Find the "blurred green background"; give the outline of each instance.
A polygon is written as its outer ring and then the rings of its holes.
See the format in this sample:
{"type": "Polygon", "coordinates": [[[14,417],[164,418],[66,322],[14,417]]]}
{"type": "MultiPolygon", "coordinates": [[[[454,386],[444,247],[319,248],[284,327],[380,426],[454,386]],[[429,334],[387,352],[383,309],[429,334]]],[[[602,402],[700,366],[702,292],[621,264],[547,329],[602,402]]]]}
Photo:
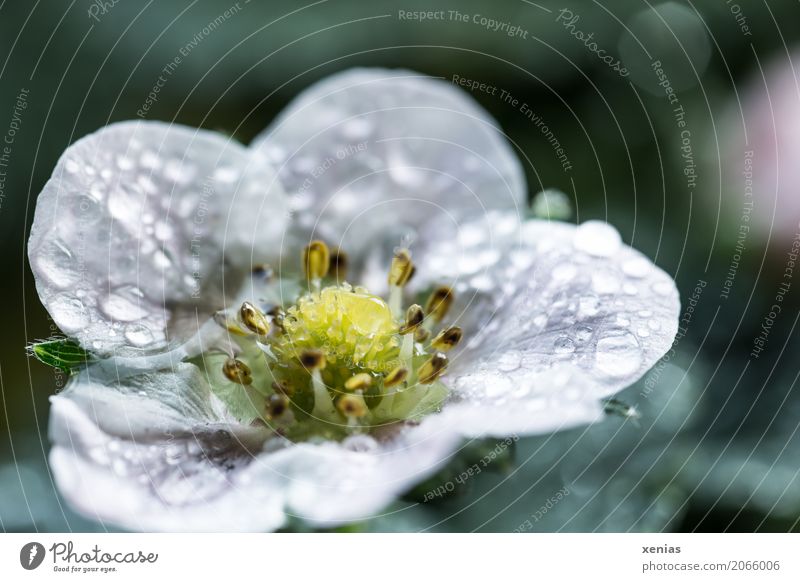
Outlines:
{"type": "MultiPolygon", "coordinates": [[[[65,380],[26,356],[25,345],[54,332],[36,294],[26,256],[26,241],[36,197],[62,151],[76,139],[113,121],[136,118],[164,67],[190,46],[145,116],[223,131],[247,143],[302,89],[332,72],[359,65],[409,68],[450,80],[455,75],[500,87],[540,115],[563,148],[571,166],[565,170],[546,135],[509,102],[476,90],[472,95],[499,121],[523,159],[531,195],[544,188],[559,188],[573,200],[576,220],[605,219],[677,280],[685,310],[699,281],[704,283],[691,319],[668,361],[618,397],[642,413],[638,425],[613,414],[602,425],[516,443],[506,459],[457,488],[444,499],[419,503],[413,492],[396,506],[398,511],[357,527],[368,530],[531,531],[777,531],[800,530],[800,412],[797,324],[800,280],[787,293],[764,350],[756,359],[750,353],[781,282],[794,233],[764,224],[739,241],[745,187],[744,152],[755,148],[755,171],[766,183],[776,167],[783,168],[777,191],[754,189],[758,215],[800,218],[800,186],[789,180],[800,149],[781,148],[780,157],[768,145],[776,127],[800,133],[800,104],[793,83],[772,82],[771,71],[790,70],[793,49],[800,44],[800,5],[793,1],[755,2],[541,1],[387,1],[323,0],[317,2],[166,0],[104,2],[39,0],[35,2],[0,2],[0,135],[17,121],[0,202],[3,324],[0,377],[0,527],[7,531],[104,529],[71,513],[57,497],[46,467],[48,398],[65,380]],[[417,22],[400,16],[415,10],[444,10],[445,19],[417,22]],[[786,93],[773,121],[757,113],[780,91],[786,93]],[[671,103],[651,64],[659,60],[676,94],[671,103]],[[592,42],[627,68],[624,77],[598,58],[592,42]],[[518,28],[514,35],[482,25],[480,15],[518,28]],[[25,94],[26,108],[13,117],[20,93],[25,94]],[[686,155],[683,130],[688,130],[692,157],[686,155]],[[449,16],[452,9],[468,16],[467,23],[449,16]],[[678,127],[677,106],[683,107],[685,127],[678,127]],[[570,493],[553,503],[552,499],[565,485],[570,493]],[[217,19],[212,34],[201,32],[217,19]]],[[[461,471],[457,465],[431,483],[446,483],[461,471]]]]}

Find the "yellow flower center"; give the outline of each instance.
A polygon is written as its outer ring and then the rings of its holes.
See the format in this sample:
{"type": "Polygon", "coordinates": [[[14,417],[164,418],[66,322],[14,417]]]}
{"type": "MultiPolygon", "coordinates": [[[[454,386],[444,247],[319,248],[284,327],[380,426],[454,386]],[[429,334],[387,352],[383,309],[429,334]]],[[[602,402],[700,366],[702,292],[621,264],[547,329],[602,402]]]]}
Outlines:
{"type": "Polygon", "coordinates": [[[328,366],[347,369],[354,374],[361,371],[383,373],[390,371],[399,351],[398,331],[399,327],[385,301],[361,288],[352,289],[347,285],[325,287],[320,292],[305,295],[286,311],[283,323],[284,333],[276,337],[272,345],[275,353],[280,359],[296,359],[304,351],[311,349],[322,350],[328,366]]]}

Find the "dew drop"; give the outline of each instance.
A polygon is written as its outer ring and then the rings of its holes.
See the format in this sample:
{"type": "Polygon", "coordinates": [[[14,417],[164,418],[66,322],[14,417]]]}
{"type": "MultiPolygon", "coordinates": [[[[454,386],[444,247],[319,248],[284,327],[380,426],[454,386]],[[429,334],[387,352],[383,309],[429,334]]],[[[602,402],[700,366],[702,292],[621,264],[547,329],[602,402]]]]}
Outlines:
{"type": "Polygon", "coordinates": [[[621,244],[621,239],[619,233],[612,227],[605,223],[598,221],[589,221],[579,226],[576,230],[574,241],[575,248],[593,256],[606,257],[613,255],[619,248],[621,244]]]}
{"type": "Polygon", "coordinates": [[[497,362],[497,370],[504,372],[508,372],[516,370],[520,367],[521,361],[521,355],[517,350],[513,350],[504,353],[500,356],[497,362]]]}
{"type": "Polygon", "coordinates": [[[109,193],[107,205],[109,212],[112,217],[129,226],[136,226],[144,210],[144,195],[123,185],[119,185],[109,193]]]}
{"type": "Polygon", "coordinates": [[[132,345],[136,347],[143,347],[152,343],[154,339],[153,333],[145,325],[139,324],[128,325],[125,331],[124,335],[127,341],[132,345]]]}
{"type": "Polygon", "coordinates": [[[657,283],[652,286],[653,291],[659,295],[664,296],[668,295],[672,292],[673,286],[672,282],[664,281],[657,283]]]}
{"type": "Polygon", "coordinates": [[[141,306],[142,294],[138,288],[129,286],[115,289],[106,297],[101,301],[101,309],[106,315],[116,321],[134,321],[144,317],[149,313],[141,306]]]}
{"type": "Polygon", "coordinates": [[[623,330],[613,330],[606,333],[597,343],[595,357],[598,370],[611,377],[620,378],[630,375],[639,370],[642,362],[642,353],[638,342],[631,332],[623,330]]]}
{"type": "Polygon", "coordinates": [[[649,269],[649,263],[645,259],[637,258],[623,262],[622,269],[625,274],[633,278],[641,278],[645,276],[649,269]]]}
{"type": "MultiPolygon", "coordinates": [[[[368,137],[372,131],[372,124],[367,119],[361,118],[354,118],[349,120],[342,125],[342,135],[348,139],[356,140],[368,137]]],[[[341,150],[344,154],[347,150],[341,150]]]]}
{"type": "Polygon", "coordinates": [[[61,293],[52,298],[48,303],[49,311],[52,315],[54,321],[63,332],[75,332],[81,329],[87,325],[89,320],[87,310],[84,304],[76,297],[68,293],[61,293]]]}
{"type": "Polygon", "coordinates": [[[591,327],[582,325],[576,328],[575,333],[575,338],[582,342],[586,341],[590,339],[593,331],[591,327]]]}
{"type": "Polygon", "coordinates": [[[217,182],[229,184],[235,182],[239,176],[239,172],[237,168],[229,166],[224,166],[222,167],[216,168],[213,174],[213,180],[217,182]]]}
{"type": "Polygon", "coordinates": [[[77,268],[72,253],[60,240],[56,239],[46,243],[40,253],[36,261],[40,271],[45,278],[55,287],[62,289],[72,286],[79,280],[80,274],[77,268]]]}
{"type": "Polygon", "coordinates": [[[573,340],[566,336],[561,336],[555,340],[554,345],[554,350],[556,354],[567,354],[575,352],[575,344],[573,340]]]}

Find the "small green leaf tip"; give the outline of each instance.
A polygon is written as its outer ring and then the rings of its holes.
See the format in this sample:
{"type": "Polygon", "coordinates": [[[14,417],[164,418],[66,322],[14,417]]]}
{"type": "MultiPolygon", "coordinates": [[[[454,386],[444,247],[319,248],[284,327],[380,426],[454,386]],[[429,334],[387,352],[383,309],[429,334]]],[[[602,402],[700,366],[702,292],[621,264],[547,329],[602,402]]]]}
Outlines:
{"type": "Polygon", "coordinates": [[[68,373],[79,367],[87,365],[96,358],[84,349],[76,342],[70,339],[62,338],[60,339],[52,339],[34,343],[28,347],[29,352],[40,361],[47,365],[58,368],[68,373]]]}

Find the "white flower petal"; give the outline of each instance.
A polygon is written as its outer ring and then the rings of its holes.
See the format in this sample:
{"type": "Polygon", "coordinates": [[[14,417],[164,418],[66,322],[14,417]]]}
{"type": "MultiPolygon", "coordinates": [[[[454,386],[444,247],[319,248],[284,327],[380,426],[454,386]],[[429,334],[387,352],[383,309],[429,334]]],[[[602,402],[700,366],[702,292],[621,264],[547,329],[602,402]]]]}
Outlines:
{"type": "Polygon", "coordinates": [[[197,289],[220,287],[222,258],[249,260],[251,247],[272,252],[282,233],[285,200],[268,164],[256,160],[251,151],[221,135],[157,122],[136,121],[111,125],[76,142],[65,151],[39,197],[29,243],[29,257],[41,299],[59,327],[96,353],[135,353],[144,348],[163,348],[170,339],[186,339],[168,328],[172,326],[175,306],[197,303],[197,289]],[[270,228],[256,228],[256,218],[263,217],[270,228]]]}
{"type": "Polygon", "coordinates": [[[73,506],[87,516],[136,530],[211,530],[256,531],[277,529],[289,514],[323,527],[371,517],[397,496],[438,469],[457,447],[461,436],[432,424],[396,431],[392,438],[380,443],[369,436],[354,436],[342,442],[289,444],[274,438],[262,450],[267,431],[228,425],[196,368],[182,363],[175,371],[129,377],[119,384],[102,386],[85,373],[76,378],[62,394],[53,398],[50,427],[53,444],[50,463],[60,490],[73,506]]]}
{"type": "Polygon", "coordinates": [[[252,145],[274,161],[286,190],[291,193],[290,207],[298,213],[294,234],[305,241],[312,234],[354,252],[375,244],[377,239],[409,232],[429,221],[450,221],[459,217],[484,213],[487,209],[514,208],[524,203],[526,192],[523,173],[514,152],[493,120],[465,91],[447,82],[410,71],[377,69],[355,69],[326,78],[304,91],[252,145]]]}
{"type": "Polygon", "coordinates": [[[437,282],[454,284],[457,300],[450,319],[467,330],[466,347],[455,355],[448,378],[486,368],[506,378],[512,390],[520,377],[567,365],[583,372],[594,385],[597,398],[609,395],[636,381],[668,351],[677,333],[680,306],[678,292],[671,278],[638,252],[624,245],[614,227],[593,220],[577,227],[563,223],[530,220],[516,230],[515,215],[492,213],[461,225],[459,229],[418,253],[417,288],[437,282]]]}
{"type": "Polygon", "coordinates": [[[446,405],[440,414],[429,418],[444,429],[455,430],[467,438],[516,435],[520,436],[546,434],[594,422],[603,417],[603,408],[597,397],[594,384],[585,374],[569,366],[556,367],[542,372],[537,372],[521,367],[512,370],[505,367],[509,360],[501,358],[500,362],[483,361],[470,371],[447,380],[453,389],[453,397],[460,400],[446,405]]]}

